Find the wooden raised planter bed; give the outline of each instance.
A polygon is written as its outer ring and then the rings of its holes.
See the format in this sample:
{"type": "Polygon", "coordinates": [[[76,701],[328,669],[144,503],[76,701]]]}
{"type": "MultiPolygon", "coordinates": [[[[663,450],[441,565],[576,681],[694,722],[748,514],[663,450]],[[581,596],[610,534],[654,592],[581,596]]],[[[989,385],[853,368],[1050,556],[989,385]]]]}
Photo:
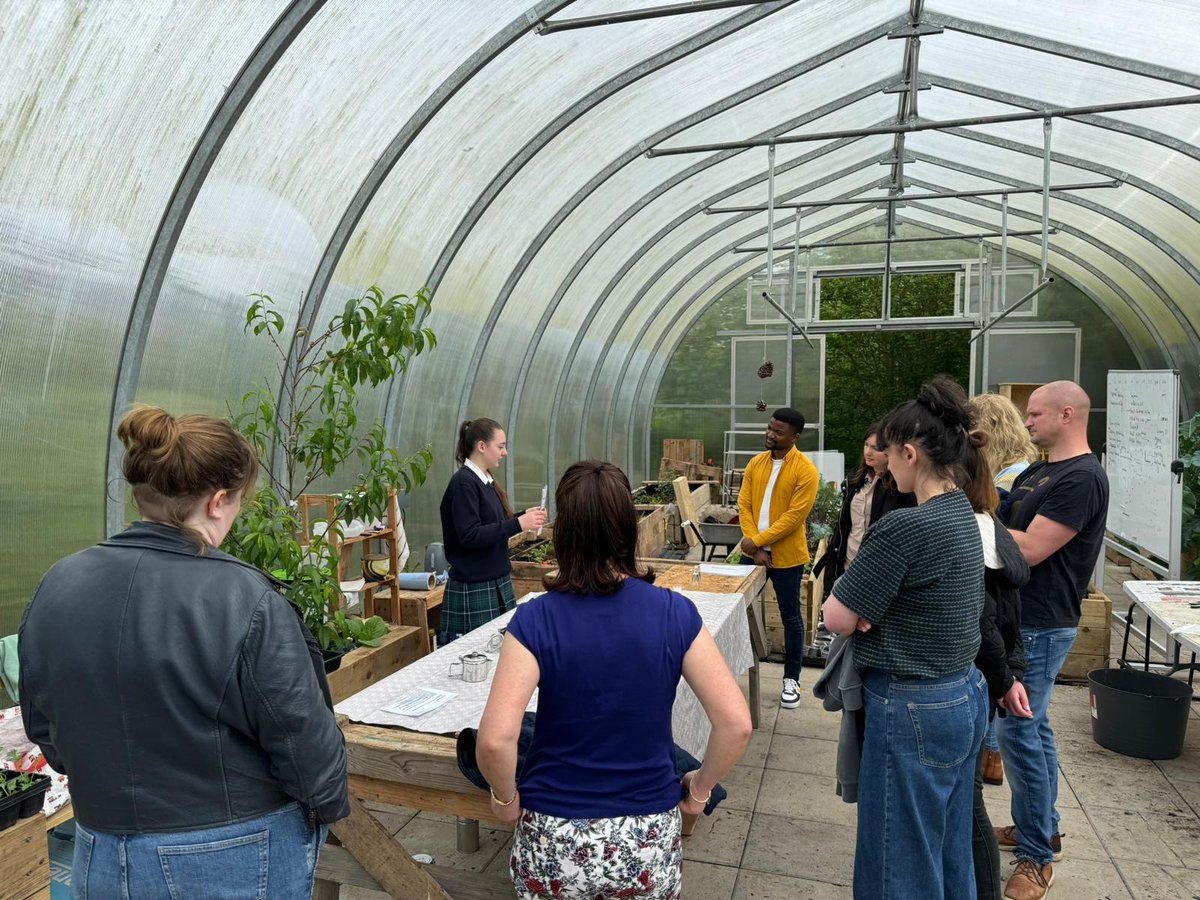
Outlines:
{"type": "Polygon", "coordinates": [[[1105,660],[1111,656],[1112,616],[1112,601],[1104,594],[1093,589],[1081,602],[1081,617],[1075,642],[1059,672],[1059,679],[1066,681],[1085,681],[1089,672],[1105,666],[1105,660]]]}
{"type": "Polygon", "coordinates": [[[336,704],[411,663],[425,654],[421,627],[393,625],[378,647],[359,647],[349,652],[344,656],[338,669],[327,676],[333,702],[336,704]]]}

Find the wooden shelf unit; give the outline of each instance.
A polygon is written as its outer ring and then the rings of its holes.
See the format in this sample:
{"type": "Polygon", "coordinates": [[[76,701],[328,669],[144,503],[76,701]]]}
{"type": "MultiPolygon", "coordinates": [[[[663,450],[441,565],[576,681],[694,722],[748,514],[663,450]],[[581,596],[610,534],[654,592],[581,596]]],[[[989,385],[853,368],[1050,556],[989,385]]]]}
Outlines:
{"type": "MultiPolygon", "coordinates": [[[[338,552],[338,581],[351,581],[349,569],[352,547],[361,544],[364,553],[368,552],[373,542],[378,542],[382,552],[386,553],[389,563],[388,576],[379,582],[367,581],[362,592],[364,617],[378,615],[391,624],[421,625],[422,653],[430,652],[428,632],[423,623],[404,621],[398,578],[399,570],[399,511],[395,489],[390,489],[389,494],[387,522],[383,528],[366,531],[353,537],[338,539],[335,533],[333,540],[338,552]]],[[[303,543],[307,544],[312,534],[313,523],[323,519],[313,515],[314,509],[319,509],[328,523],[336,520],[337,497],[332,495],[308,494],[298,498],[303,543]]]]}

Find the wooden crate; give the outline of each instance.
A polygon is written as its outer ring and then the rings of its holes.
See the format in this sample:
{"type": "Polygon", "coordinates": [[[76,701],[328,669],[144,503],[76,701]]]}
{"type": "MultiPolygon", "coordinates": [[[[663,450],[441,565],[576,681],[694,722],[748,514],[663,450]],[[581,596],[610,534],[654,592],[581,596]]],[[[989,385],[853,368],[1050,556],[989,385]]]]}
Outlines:
{"type": "Polygon", "coordinates": [[[719,482],[722,474],[721,468],[667,457],[662,457],[660,464],[660,476],[674,473],[685,476],[690,481],[702,481],[719,482]]]}
{"type": "Polygon", "coordinates": [[[705,464],[704,445],[703,440],[685,439],[664,439],[662,457],[670,459],[701,465],[705,464]]]}
{"type": "Polygon", "coordinates": [[[1010,399],[1017,408],[1023,419],[1026,415],[1028,401],[1031,394],[1044,385],[1038,383],[1002,383],[998,385],[1000,395],[1010,399]]]}
{"type": "Polygon", "coordinates": [[[635,554],[637,557],[652,558],[660,556],[667,542],[666,515],[666,507],[657,505],[651,506],[639,506],[638,536],[635,554]]]}
{"type": "Polygon", "coordinates": [[[4,897],[16,900],[49,896],[50,874],[46,822],[46,817],[39,813],[31,817],[21,819],[14,825],[0,832],[0,890],[4,897]]]}
{"type": "MultiPolygon", "coordinates": [[[[782,662],[784,650],[784,630],[773,585],[768,581],[765,590],[763,605],[763,613],[764,625],[769,643],[769,659],[782,662]]],[[[807,574],[801,582],[800,605],[805,627],[805,641],[810,642],[818,619],[820,604],[820,595],[815,580],[807,574]]]]}
{"type": "Polygon", "coordinates": [[[1059,673],[1060,680],[1073,681],[1084,681],[1090,671],[1104,666],[1104,661],[1111,656],[1111,626],[1112,602],[1104,593],[1093,592],[1081,602],[1081,616],[1076,640],[1059,673]]]}

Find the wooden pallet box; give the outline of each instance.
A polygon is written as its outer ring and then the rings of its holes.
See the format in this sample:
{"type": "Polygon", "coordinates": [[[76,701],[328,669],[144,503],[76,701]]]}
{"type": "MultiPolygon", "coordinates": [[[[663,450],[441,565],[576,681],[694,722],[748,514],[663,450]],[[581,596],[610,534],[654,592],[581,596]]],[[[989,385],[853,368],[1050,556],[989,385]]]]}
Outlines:
{"type": "Polygon", "coordinates": [[[47,818],[40,813],[18,821],[10,827],[0,832],[0,896],[17,900],[49,898],[50,882],[49,853],[47,839],[47,818]]]}
{"type": "Polygon", "coordinates": [[[703,440],[687,439],[664,439],[662,456],[667,459],[677,460],[700,465],[705,463],[704,450],[704,444],[703,440]]]}
{"type": "Polygon", "coordinates": [[[1071,681],[1084,681],[1091,670],[1102,668],[1111,654],[1111,629],[1112,601],[1102,592],[1091,592],[1081,603],[1081,617],[1075,642],[1059,673],[1060,680],[1071,681]]]}
{"type": "Polygon", "coordinates": [[[358,647],[345,655],[338,669],[327,676],[333,702],[336,704],[411,663],[428,652],[419,627],[393,625],[378,647],[358,647]]]}
{"type": "MultiPolygon", "coordinates": [[[[784,631],[776,595],[772,584],[768,581],[765,590],[763,605],[763,620],[769,644],[769,659],[782,662],[784,650],[784,631]]],[[[806,575],[801,582],[800,601],[801,611],[804,622],[806,643],[810,642],[818,621],[821,600],[816,581],[810,575],[806,575]]]]}

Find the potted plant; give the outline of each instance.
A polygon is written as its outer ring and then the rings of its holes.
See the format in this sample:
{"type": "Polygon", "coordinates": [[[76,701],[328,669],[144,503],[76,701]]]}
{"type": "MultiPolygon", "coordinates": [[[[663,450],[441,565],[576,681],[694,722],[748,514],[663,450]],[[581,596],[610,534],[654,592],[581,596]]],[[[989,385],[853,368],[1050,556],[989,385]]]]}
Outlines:
{"type": "Polygon", "coordinates": [[[0,830],[10,827],[19,819],[28,818],[40,812],[44,801],[44,793],[49,789],[51,782],[50,776],[27,772],[0,770],[0,830]]]}
{"type": "Polygon", "coordinates": [[[330,658],[358,644],[377,645],[389,629],[379,616],[366,619],[346,614],[337,578],[341,523],[357,518],[369,523],[386,517],[390,488],[409,493],[424,482],[432,457],[428,445],[407,457],[388,444],[383,420],[359,421],[359,389],[379,387],[405,371],[410,358],[436,347],[434,331],[418,326],[418,314],[430,310],[428,293],[386,296],[374,285],[363,296],[350,299],[318,335],[296,327],[289,356],[284,319],[270,296],[256,293],[246,312],[245,332],[263,341],[283,376],[281,388],[262,386],[246,392],[233,419],[237,428],[253,443],[262,461],[263,478],[254,496],[247,499],[222,548],[276,576],[287,585],[285,595],[301,610],[306,624],[330,658]],[[320,480],[345,477],[348,469],[356,469],[350,489],[339,495],[335,514],[325,534],[302,535],[298,498],[320,480]]]}

